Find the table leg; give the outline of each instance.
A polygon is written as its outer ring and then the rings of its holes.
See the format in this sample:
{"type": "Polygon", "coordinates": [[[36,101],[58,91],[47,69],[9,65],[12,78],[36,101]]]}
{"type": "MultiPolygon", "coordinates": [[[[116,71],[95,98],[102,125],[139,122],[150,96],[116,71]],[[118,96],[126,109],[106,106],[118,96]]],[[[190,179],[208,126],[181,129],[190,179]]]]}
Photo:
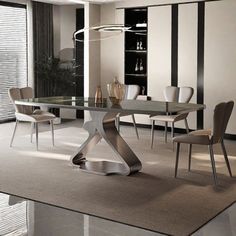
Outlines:
{"type": "Polygon", "coordinates": [[[81,146],[75,155],[71,156],[71,161],[73,165],[77,165],[83,170],[92,173],[106,175],[112,174],[117,173],[115,174],[129,175],[133,173],[137,172],[142,169],[142,165],[139,159],[120,135],[116,128],[115,124],[115,120],[117,113],[113,113],[99,112],[92,111],[90,112],[92,120],[85,123],[84,128],[89,132],[89,136],[85,142],[81,146]],[[117,155],[121,162],[105,161],[90,161],[86,159],[86,154],[103,138],[117,155]]]}

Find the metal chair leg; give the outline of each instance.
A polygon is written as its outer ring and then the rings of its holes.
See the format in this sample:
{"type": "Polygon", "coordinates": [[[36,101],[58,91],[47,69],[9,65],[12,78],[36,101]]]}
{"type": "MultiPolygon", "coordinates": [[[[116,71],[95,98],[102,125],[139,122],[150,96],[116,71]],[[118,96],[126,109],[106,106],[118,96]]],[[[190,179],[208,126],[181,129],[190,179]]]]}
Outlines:
{"type": "Polygon", "coordinates": [[[35,123],[33,121],[31,124],[31,144],[33,139],[34,127],[35,123]]]}
{"type": "Polygon", "coordinates": [[[16,120],[14,129],[13,133],[10,144],[10,147],[12,147],[12,145],[16,131],[18,123],[18,121],[16,120]]]}
{"type": "Polygon", "coordinates": [[[191,170],[191,162],[192,148],[192,144],[189,144],[189,156],[188,169],[189,173],[191,170]]]}
{"type": "Polygon", "coordinates": [[[214,156],[213,148],[212,145],[207,146],[209,147],[209,151],[211,160],[212,168],[213,172],[214,184],[217,185],[217,181],[216,170],[214,156]]]}
{"type": "Polygon", "coordinates": [[[180,143],[177,143],[176,157],[175,171],[175,179],[177,176],[178,167],[179,157],[180,147],[180,143]]]}
{"type": "Polygon", "coordinates": [[[137,128],[135,118],[133,113],[132,116],[133,124],[134,126],[137,138],[138,140],[139,138],[138,129],[137,128]]]}
{"type": "Polygon", "coordinates": [[[228,158],[228,157],[224,143],[223,139],[221,142],[221,145],[224,156],[225,161],[229,172],[230,177],[232,177],[232,174],[230,164],[228,158]]]}
{"type": "Polygon", "coordinates": [[[172,122],[171,125],[171,136],[173,139],[175,134],[174,133],[174,122],[172,122]]]}
{"type": "Polygon", "coordinates": [[[54,124],[52,119],[50,122],[52,136],[52,144],[54,147],[54,124]]]}
{"type": "Polygon", "coordinates": [[[152,120],[152,124],[151,133],[151,150],[153,148],[154,136],[154,132],[155,120],[152,120]]]}
{"type": "Polygon", "coordinates": [[[120,117],[118,115],[116,118],[116,123],[118,132],[120,132],[120,117]]]}
{"type": "Polygon", "coordinates": [[[167,143],[167,132],[168,122],[165,122],[165,143],[167,143]]]}
{"type": "Polygon", "coordinates": [[[35,127],[36,137],[36,148],[38,151],[38,123],[35,123],[35,127]]]}
{"type": "Polygon", "coordinates": [[[184,119],[186,130],[186,132],[189,133],[189,128],[187,118],[184,119]]]}

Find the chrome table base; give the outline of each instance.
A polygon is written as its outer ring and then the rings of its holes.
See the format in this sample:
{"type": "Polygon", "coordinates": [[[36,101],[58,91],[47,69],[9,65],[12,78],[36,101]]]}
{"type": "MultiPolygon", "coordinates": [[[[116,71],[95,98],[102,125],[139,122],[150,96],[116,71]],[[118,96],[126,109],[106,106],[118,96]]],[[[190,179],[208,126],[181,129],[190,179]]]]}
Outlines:
{"type": "Polygon", "coordinates": [[[105,175],[114,174],[129,175],[133,173],[137,172],[142,169],[142,164],[135,154],[124,140],[120,135],[116,128],[115,123],[115,119],[118,113],[113,112],[113,113],[106,112],[90,111],[90,113],[92,120],[85,123],[84,128],[89,132],[89,136],[85,142],[81,146],[75,155],[71,156],[71,163],[74,165],[79,166],[81,170],[92,173],[97,174],[105,175]],[[121,162],[103,161],[92,161],[86,160],[87,153],[94,148],[94,146],[103,138],[117,155],[121,162]]]}

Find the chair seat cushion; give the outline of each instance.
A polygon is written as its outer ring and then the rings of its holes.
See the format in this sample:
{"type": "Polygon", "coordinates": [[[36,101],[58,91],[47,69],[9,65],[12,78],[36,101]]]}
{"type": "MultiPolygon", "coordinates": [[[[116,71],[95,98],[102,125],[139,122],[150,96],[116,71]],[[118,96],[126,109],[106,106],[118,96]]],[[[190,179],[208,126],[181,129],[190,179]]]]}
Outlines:
{"type": "Polygon", "coordinates": [[[36,114],[39,113],[40,112],[36,112],[36,113],[35,115],[34,113],[30,115],[16,112],[15,114],[17,119],[17,120],[21,121],[32,122],[45,122],[53,120],[56,117],[52,114],[47,112],[43,112],[42,114],[36,114]]]}
{"type": "Polygon", "coordinates": [[[188,115],[188,113],[180,113],[182,114],[168,115],[162,115],[150,116],[150,119],[153,120],[157,121],[170,122],[174,122],[185,119],[188,115]]]}
{"type": "Polygon", "coordinates": [[[185,135],[178,136],[174,138],[173,139],[174,142],[182,143],[193,144],[209,145],[211,141],[211,130],[198,130],[196,131],[190,132],[189,134],[185,135]]]}

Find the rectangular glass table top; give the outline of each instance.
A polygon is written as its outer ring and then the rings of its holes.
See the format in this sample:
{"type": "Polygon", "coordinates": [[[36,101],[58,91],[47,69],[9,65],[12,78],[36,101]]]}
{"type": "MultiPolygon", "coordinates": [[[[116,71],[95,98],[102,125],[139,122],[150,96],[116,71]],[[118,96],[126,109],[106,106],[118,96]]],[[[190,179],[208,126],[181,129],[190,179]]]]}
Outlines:
{"type": "MultiPolygon", "coordinates": [[[[152,231],[101,218],[96,216],[92,216],[71,210],[31,200],[28,200],[20,197],[9,195],[4,193],[0,193],[0,235],[3,236],[112,236],[159,236],[167,234],[152,231]]],[[[225,235],[230,236],[236,235],[236,228],[235,224],[236,218],[236,202],[234,202],[224,210],[199,229],[190,235],[195,236],[206,236],[210,235],[219,236],[225,235]]]]}
{"type": "Polygon", "coordinates": [[[16,104],[21,105],[44,106],[56,108],[70,108],[82,110],[98,111],[111,112],[126,112],[140,114],[166,114],[166,112],[172,113],[183,112],[188,112],[200,110],[204,109],[206,105],[199,104],[185,103],[181,103],[158,101],[153,101],[131,100],[124,100],[118,105],[113,105],[109,99],[104,98],[102,103],[95,103],[95,98],[71,97],[65,97],[61,96],[59,97],[50,97],[27,99],[23,99],[15,101],[16,104]]]}
{"type": "Polygon", "coordinates": [[[46,204],[6,194],[0,193],[0,235],[3,236],[112,236],[122,236],[120,235],[129,236],[161,236],[162,234],[148,230],[104,219],[94,216],[90,216],[82,213],[46,204]]]}

